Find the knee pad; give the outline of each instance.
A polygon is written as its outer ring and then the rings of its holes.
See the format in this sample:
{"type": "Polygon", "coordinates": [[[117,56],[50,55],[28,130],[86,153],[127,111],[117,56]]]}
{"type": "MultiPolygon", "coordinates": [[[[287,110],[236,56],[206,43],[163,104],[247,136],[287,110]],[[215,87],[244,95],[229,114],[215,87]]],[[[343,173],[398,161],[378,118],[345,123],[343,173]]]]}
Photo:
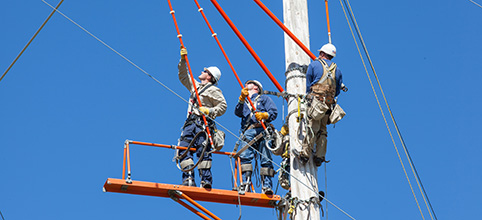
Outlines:
{"type": "Polygon", "coordinates": [[[187,159],[183,161],[180,163],[180,165],[182,170],[184,170],[189,166],[193,166],[194,164],[193,160],[191,159],[187,159]]]}
{"type": "Polygon", "coordinates": [[[210,160],[203,160],[205,161],[201,161],[198,165],[198,168],[199,170],[204,169],[210,169],[212,166],[212,161],[210,160]]]}
{"type": "Polygon", "coordinates": [[[244,172],[252,172],[253,170],[252,164],[241,164],[241,171],[244,172]]]}
{"type": "Polygon", "coordinates": [[[260,175],[263,176],[267,176],[272,177],[274,176],[276,172],[275,173],[274,169],[266,167],[262,167],[261,169],[260,167],[260,175]]]}

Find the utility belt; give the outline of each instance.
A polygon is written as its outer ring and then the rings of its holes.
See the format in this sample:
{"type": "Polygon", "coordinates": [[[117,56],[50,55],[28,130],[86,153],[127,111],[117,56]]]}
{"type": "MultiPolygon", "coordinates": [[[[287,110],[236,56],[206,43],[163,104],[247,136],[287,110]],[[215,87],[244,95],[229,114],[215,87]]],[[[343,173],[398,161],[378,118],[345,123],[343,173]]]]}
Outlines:
{"type": "Polygon", "coordinates": [[[336,103],[334,94],[327,93],[323,92],[319,93],[311,92],[305,97],[310,100],[314,98],[328,105],[331,105],[336,103]]]}
{"type": "MultiPolygon", "coordinates": [[[[263,127],[261,123],[259,122],[255,123],[251,123],[251,124],[247,126],[246,125],[244,130],[243,128],[243,133],[248,130],[251,129],[259,128],[263,127]]],[[[272,127],[274,130],[274,126],[270,123],[264,122],[266,123],[264,123],[266,127],[272,127]]]]}
{"type": "Polygon", "coordinates": [[[346,114],[340,105],[336,104],[334,97],[329,95],[325,93],[315,93],[311,92],[306,96],[307,104],[307,117],[312,120],[318,120],[322,119],[325,115],[329,116],[329,120],[328,124],[334,124],[341,120],[346,114]]]}
{"type": "MultiPolygon", "coordinates": [[[[190,112],[183,126],[183,128],[192,124],[196,124],[198,127],[202,127],[204,126],[204,122],[202,116],[195,114],[190,112]]],[[[213,120],[212,120],[207,117],[206,116],[206,120],[207,122],[209,127],[213,129],[215,128],[215,124],[213,120]]]]}

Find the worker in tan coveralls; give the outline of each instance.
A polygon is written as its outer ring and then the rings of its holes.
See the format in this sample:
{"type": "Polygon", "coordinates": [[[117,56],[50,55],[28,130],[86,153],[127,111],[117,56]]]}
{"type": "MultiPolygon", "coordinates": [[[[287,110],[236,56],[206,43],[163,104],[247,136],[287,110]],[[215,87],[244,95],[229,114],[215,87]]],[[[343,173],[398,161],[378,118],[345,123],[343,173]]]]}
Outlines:
{"type": "MultiPolygon", "coordinates": [[[[207,188],[211,188],[213,180],[211,171],[212,159],[212,154],[210,152],[212,147],[208,139],[202,115],[205,113],[212,136],[216,131],[213,119],[222,115],[226,112],[227,104],[221,90],[216,86],[221,76],[221,72],[217,67],[213,66],[205,68],[199,76],[200,82],[194,80],[202,106],[203,107],[199,107],[195,92],[190,75],[187,68],[186,61],[187,50],[181,47],[181,59],[178,65],[179,72],[178,73],[180,82],[188,89],[191,94],[190,99],[190,103],[188,109],[188,116],[183,126],[181,135],[178,146],[188,147],[192,143],[192,147],[196,149],[196,154],[198,158],[202,158],[198,165],[199,174],[201,179],[201,187],[207,188]]],[[[178,156],[186,154],[183,158],[175,158],[180,161],[180,165],[182,172],[182,185],[189,186],[196,186],[195,182],[194,173],[193,151],[178,150],[178,156]]]]}

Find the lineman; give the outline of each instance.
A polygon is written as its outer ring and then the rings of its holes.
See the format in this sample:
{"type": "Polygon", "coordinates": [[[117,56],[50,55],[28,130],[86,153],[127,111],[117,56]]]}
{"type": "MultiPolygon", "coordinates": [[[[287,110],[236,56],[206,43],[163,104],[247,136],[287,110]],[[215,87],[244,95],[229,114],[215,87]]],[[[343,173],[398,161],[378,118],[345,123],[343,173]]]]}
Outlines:
{"type": "MultiPolygon", "coordinates": [[[[201,179],[201,187],[211,189],[213,180],[211,170],[212,156],[209,152],[212,146],[210,144],[205,131],[205,127],[202,114],[206,114],[211,134],[214,135],[215,129],[213,119],[224,114],[227,108],[227,104],[221,90],[216,86],[221,76],[221,72],[217,67],[213,66],[205,68],[199,76],[200,82],[194,80],[198,92],[202,107],[199,107],[192,81],[187,69],[186,60],[187,50],[181,47],[181,59],[178,65],[179,73],[179,79],[184,86],[191,92],[190,100],[190,104],[188,108],[188,116],[183,126],[181,136],[177,145],[187,147],[192,143],[192,147],[196,148],[196,154],[200,161],[198,165],[198,168],[201,179]]],[[[194,179],[194,172],[193,151],[187,151],[179,150],[176,158],[180,160],[180,166],[183,171],[182,176],[182,185],[189,186],[196,186],[194,179]]]]}
{"type": "Polygon", "coordinates": [[[306,75],[307,101],[307,124],[312,130],[312,136],[308,134],[306,139],[308,143],[303,145],[301,155],[301,161],[305,164],[308,160],[314,149],[315,151],[313,158],[316,166],[320,166],[324,162],[327,148],[327,124],[333,124],[340,120],[345,114],[341,108],[336,103],[335,97],[339,95],[342,84],[342,73],[335,63],[331,61],[336,55],[336,49],[333,44],[329,43],[322,46],[319,50],[319,56],[316,60],[312,61],[308,67],[306,75]],[[315,150],[313,145],[316,145],[315,150]]]}
{"type": "MultiPolygon", "coordinates": [[[[263,90],[262,84],[256,80],[250,80],[245,83],[245,87],[241,92],[238,103],[235,108],[235,115],[241,118],[241,140],[237,140],[241,148],[260,135],[263,136],[259,139],[250,145],[262,155],[258,155],[261,167],[260,172],[262,183],[262,192],[266,194],[273,194],[272,187],[272,178],[275,173],[271,160],[271,153],[266,145],[267,145],[271,148],[272,141],[267,141],[264,133],[264,129],[260,122],[264,121],[266,127],[271,126],[269,123],[277,118],[277,108],[272,99],[262,94],[263,90]],[[257,111],[253,112],[249,103],[245,103],[245,99],[249,95],[257,111]]],[[[239,193],[243,194],[248,191],[251,184],[251,177],[253,170],[252,161],[258,153],[250,147],[243,151],[240,155],[242,175],[243,175],[243,183],[239,189],[239,193]]]]}

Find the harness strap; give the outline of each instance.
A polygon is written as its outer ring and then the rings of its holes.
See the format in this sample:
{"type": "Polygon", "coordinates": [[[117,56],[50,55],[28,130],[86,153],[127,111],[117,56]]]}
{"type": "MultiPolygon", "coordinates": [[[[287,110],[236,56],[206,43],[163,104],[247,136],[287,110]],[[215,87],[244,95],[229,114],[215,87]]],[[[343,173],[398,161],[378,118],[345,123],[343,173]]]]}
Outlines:
{"type": "Polygon", "coordinates": [[[322,84],[328,77],[332,79],[333,79],[332,75],[332,71],[334,71],[335,70],[337,66],[336,63],[333,62],[328,68],[328,66],[325,61],[321,59],[317,59],[322,65],[324,70],[324,74],[325,72],[327,73],[322,75],[325,75],[315,84],[322,84]]]}
{"type": "MultiPolygon", "coordinates": [[[[195,93],[191,93],[190,99],[192,100],[190,112],[192,112],[193,108],[193,107],[197,102],[197,98],[195,93]]],[[[210,87],[214,85],[213,84],[209,84],[207,85],[199,91],[198,90],[198,94],[199,96],[210,87]]]]}

